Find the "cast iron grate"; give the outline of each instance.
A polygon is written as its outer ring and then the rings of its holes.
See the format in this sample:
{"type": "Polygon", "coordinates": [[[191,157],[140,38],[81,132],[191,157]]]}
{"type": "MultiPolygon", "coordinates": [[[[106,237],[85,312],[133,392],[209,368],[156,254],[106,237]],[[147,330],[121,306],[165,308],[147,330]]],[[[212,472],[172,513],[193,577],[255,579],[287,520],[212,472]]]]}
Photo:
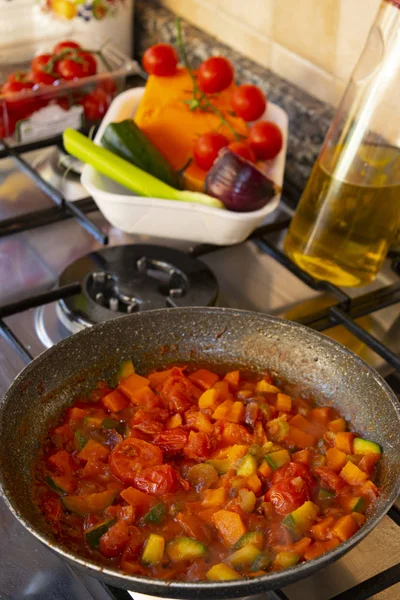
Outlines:
{"type": "MultiPolygon", "coordinates": [[[[400,281],[377,290],[352,299],[339,288],[327,282],[316,280],[300,269],[284,255],[270,238],[272,234],[282,232],[289,226],[290,219],[286,218],[256,229],[247,240],[254,243],[307,285],[314,290],[327,293],[337,299],[335,304],[323,310],[308,315],[298,321],[319,331],[325,330],[335,325],[342,325],[384,359],[394,369],[386,379],[400,397],[400,357],[358,324],[355,319],[400,302],[400,281]]],[[[65,200],[59,191],[45,181],[22,157],[24,153],[61,142],[61,135],[49,140],[19,146],[17,150],[8,146],[4,141],[0,140],[0,158],[12,158],[23,172],[27,174],[56,205],[52,208],[36,211],[13,218],[0,221],[0,237],[10,235],[74,217],[86,230],[104,245],[108,243],[107,235],[103,232],[87,217],[87,213],[97,209],[92,199],[88,198],[72,203],[65,200]]],[[[33,358],[29,351],[5,322],[5,318],[48,303],[77,294],[82,290],[80,284],[71,284],[54,290],[29,297],[22,300],[0,307],[0,333],[4,339],[10,343],[26,363],[30,362],[33,358]]],[[[336,596],[329,600],[364,600],[400,582],[400,562],[336,596]]],[[[283,201],[292,206],[296,204],[301,192],[293,182],[286,181],[283,192],[283,201]]],[[[131,597],[126,591],[109,586],[104,586],[111,600],[129,600],[131,597]]],[[[197,257],[221,249],[221,246],[197,245],[191,249],[191,254],[197,257]]],[[[387,514],[396,524],[400,526],[400,510],[394,505],[387,514]]],[[[280,589],[269,593],[270,598],[274,600],[290,600],[280,589]]],[[[400,256],[394,255],[392,264],[393,272],[400,273],[400,256]]]]}

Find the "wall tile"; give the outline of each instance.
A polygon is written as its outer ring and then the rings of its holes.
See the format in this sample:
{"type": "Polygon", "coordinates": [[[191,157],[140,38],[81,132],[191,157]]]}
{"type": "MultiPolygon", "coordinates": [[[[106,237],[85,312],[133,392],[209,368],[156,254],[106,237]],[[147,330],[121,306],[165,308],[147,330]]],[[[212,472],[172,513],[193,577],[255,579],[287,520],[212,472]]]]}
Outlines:
{"type": "MultiPolygon", "coordinates": [[[[334,73],[336,60],[336,38],[338,29],[340,4],[339,0],[279,0],[275,3],[274,18],[274,40],[284,47],[316,64],[330,73],[334,73]]],[[[347,0],[350,4],[353,0],[347,0]]]]}
{"type": "Polygon", "coordinates": [[[317,66],[311,62],[292,52],[277,43],[273,43],[272,47],[270,68],[280,76],[290,81],[301,88],[306,90],[315,97],[336,107],[344,91],[345,83],[317,66]]]}
{"type": "Polygon", "coordinates": [[[251,0],[247,3],[242,0],[214,0],[213,4],[217,5],[222,11],[230,15],[241,22],[246,24],[260,33],[269,37],[272,35],[275,0],[251,0]]]}
{"type": "Polygon", "coordinates": [[[338,0],[340,3],[340,13],[337,39],[335,74],[340,78],[347,80],[350,76],[355,65],[363,49],[367,36],[376,14],[381,0],[338,0]]]}

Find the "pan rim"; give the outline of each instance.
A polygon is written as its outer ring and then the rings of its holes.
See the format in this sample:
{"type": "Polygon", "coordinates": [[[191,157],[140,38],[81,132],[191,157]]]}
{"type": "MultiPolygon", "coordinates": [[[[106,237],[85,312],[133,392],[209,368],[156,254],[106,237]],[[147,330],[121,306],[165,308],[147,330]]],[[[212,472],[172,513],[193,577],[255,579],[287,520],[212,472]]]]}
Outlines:
{"type": "MultiPolygon", "coordinates": [[[[400,493],[400,480],[394,487],[389,497],[375,516],[371,518],[348,540],[332,550],[311,561],[302,563],[279,572],[267,574],[258,578],[216,582],[191,582],[167,581],[129,575],[113,569],[106,568],[91,560],[87,560],[51,541],[44,535],[36,531],[18,510],[17,506],[9,498],[3,475],[0,468],[0,490],[8,507],[21,524],[33,535],[49,548],[73,565],[88,570],[95,576],[100,576],[109,582],[145,594],[168,598],[186,598],[207,593],[208,597],[231,598],[250,595],[282,587],[310,575],[321,568],[330,564],[346,553],[370,533],[386,514],[400,493]]],[[[186,307],[176,308],[156,309],[142,313],[123,316],[94,326],[74,334],[41,353],[22,370],[13,381],[0,403],[0,414],[12,395],[15,388],[50,355],[62,347],[77,343],[93,331],[110,328],[114,322],[126,319],[142,319],[144,315],[150,317],[161,313],[165,316],[172,311],[189,314],[197,313],[208,314],[217,313],[233,317],[237,315],[243,317],[247,315],[266,323],[275,323],[288,329],[305,331],[316,339],[357,363],[359,367],[365,370],[383,390],[395,411],[400,425],[400,405],[394,393],[379,373],[363,360],[341,344],[314,330],[301,324],[263,313],[245,310],[217,307],[186,307]]],[[[0,436],[4,425],[0,417],[0,436]]]]}

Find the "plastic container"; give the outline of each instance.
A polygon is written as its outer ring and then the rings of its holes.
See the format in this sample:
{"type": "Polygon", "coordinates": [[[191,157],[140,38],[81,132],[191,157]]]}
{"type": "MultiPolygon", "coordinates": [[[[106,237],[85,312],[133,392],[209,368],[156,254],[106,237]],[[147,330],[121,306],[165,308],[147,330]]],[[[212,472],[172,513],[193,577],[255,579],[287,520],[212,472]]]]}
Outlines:
{"type": "MultiPolygon", "coordinates": [[[[136,196],[123,187],[97,172],[87,164],[83,169],[81,181],[107,220],[114,226],[128,233],[151,235],[157,237],[220,245],[228,245],[239,243],[248,237],[278,205],[280,198],[279,193],[265,206],[260,210],[240,213],[208,207],[203,205],[136,196]]],[[[95,142],[99,144],[106,126],[112,122],[117,122],[134,116],[144,92],[144,88],[135,88],[122,93],[112,103],[95,137],[95,142]]],[[[269,163],[266,173],[278,186],[282,186],[284,173],[288,131],[288,117],[285,110],[270,102],[262,119],[268,119],[274,122],[281,128],[283,136],[283,148],[277,157],[269,163]]]]}
{"type": "MultiPolygon", "coordinates": [[[[104,44],[94,41],[89,42],[82,36],[67,37],[77,42],[84,48],[101,54],[95,54],[97,65],[97,75],[69,81],[59,80],[53,85],[35,85],[34,89],[6,95],[0,95],[0,137],[4,137],[11,144],[27,143],[53,136],[63,132],[66,127],[81,128],[86,125],[99,124],[115,96],[124,88],[127,75],[140,71],[138,64],[126,56],[109,43],[104,44]]],[[[0,47],[0,83],[4,83],[9,75],[14,72],[29,72],[32,59],[39,54],[51,53],[54,46],[64,38],[46,38],[41,40],[35,40],[22,44],[9,45],[0,47]]]]}

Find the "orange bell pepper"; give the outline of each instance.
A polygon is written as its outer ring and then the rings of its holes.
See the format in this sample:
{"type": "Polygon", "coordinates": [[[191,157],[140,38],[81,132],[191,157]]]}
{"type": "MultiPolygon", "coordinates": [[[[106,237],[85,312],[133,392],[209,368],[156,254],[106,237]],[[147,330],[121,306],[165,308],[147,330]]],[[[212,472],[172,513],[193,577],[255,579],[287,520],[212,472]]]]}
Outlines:
{"type": "Polygon", "coordinates": [[[301,430],[294,427],[290,423],[289,430],[288,439],[293,442],[296,447],[304,449],[315,444],[316,440],[314,436],[301,430]]]}
{"type": "Polygon", "coordinates": [[[355,519],[350,515],[345,515],[336,521],[336,522],[332,528],[332,534],[336,537],[341,541],[345,541],[353,535],[359,528],[357,523],[355,519]]]}
{"type": "Polygon", "coordinates": [[[326,452],[327,467],[335,471],[340,471],[347,462],[347,455],[343,452],[335,448],[329,448],[326,452]]]}
{"type": "Polygon", "coordinates": [[[104,407],[111,412],[118,412],[126,408],[130,404],[126,397],[117,390],[113,390],[110,394],[106,395],[101,401],[104,407]]]}
{"type": "Polygon", "coordinates": [[[219,380],[219,376],[207,369],[200,369],[188,376],[188,379],[198,387],[203,390],[207,390],[213,387],[219,380]]]}
{"type": "Polygon", "coordinates": [[[117,389],[127,396],[132,402],[136,404],[135,397],[136,393],[143,388],[149,386],[150,380],[139,375],[135,373],[127,378],[122,380],[117,389]]]}
{"type": "Polygon", "coordinates": [[[353,450],[353,442],[354,434],[349,432],[340,432],[342,431],[336,433],[335,441],[335,445],[337,449],[348,454],[352,454],[353,450]]]}
{"type": "Polygon", "coordinates": [[[346,429],[346,422],[344,418],[340,416],[340,418],[330,421],[328,425],[328,429],[333,432],[337,433],[338,432],[344,432],[346,429]]]}
{"type": "Polygon", "coordinates": [[[246,532],[246,529],[239,514],[237,513],[225,510],[220,510],[213,515],[213,522],[221,535],[225,543],[229,547],[233,546],[246,532]]]}

